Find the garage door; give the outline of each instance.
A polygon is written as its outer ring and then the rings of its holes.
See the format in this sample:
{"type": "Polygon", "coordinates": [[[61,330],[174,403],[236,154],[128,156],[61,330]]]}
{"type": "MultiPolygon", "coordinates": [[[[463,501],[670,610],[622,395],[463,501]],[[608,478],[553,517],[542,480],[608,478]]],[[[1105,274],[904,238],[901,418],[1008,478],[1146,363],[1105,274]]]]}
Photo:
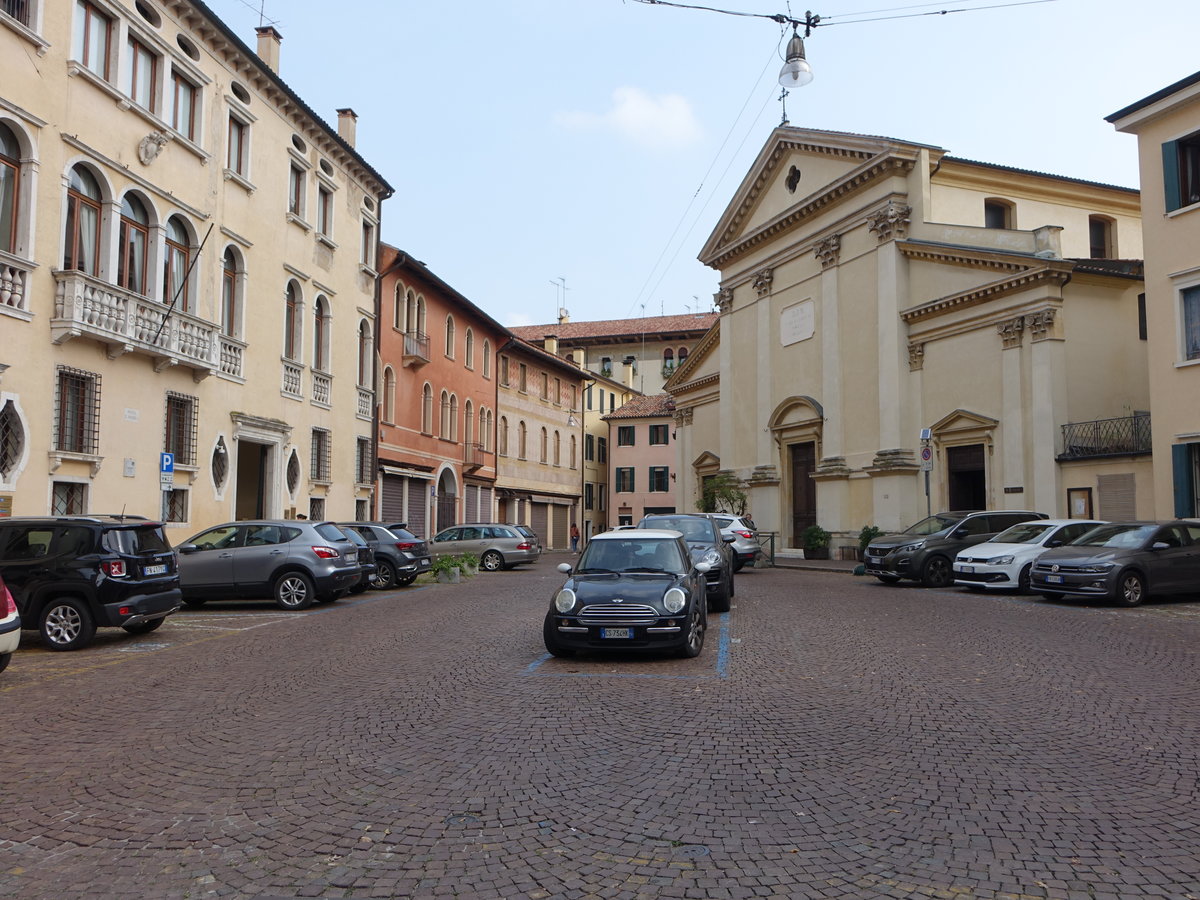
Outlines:
{"type": "Polygon", "coordinates": [[[552,528],[553,536],[553,549],[569,549],[569,525],[570,507],[555,504],[552,508],[553,522],[552,528]]]}
{"type": "Polygon", "coordinates": [[[384,474],[382,478],[381,507],[381,519],[388,522],[403,521],[407,520],[407,512],[404,502],[404,486],[406,479],[400,476],[384,474]]]}
{"type": "MultiPolygon", "coordinates": [[[[479,491],[479,514],[481,521],[492,521],[492,488],[480,486],[479,491]]],[[[497,521],[505,521],[503,518],[497,521]]]]}
{"type": "Polygon", "coordinates": [[[428,483],[420,480],[409,479],[408,507],[406,519],[408,523],[408,530],[418,536],[426,539],[430,537],[427,531],[427,523],[426,502],[428,491],[428,483]]]}
{"type": "Polygon", "coordinates": [[[465,522],[476,522],[480,521],[478,499],[479,489],[477,485],[471,485],[465,485],[465,522]]]}
{"type": "Polygon", "coordinates": [[[548,504],[535,502],[531,504],[531,527],[539,537],[544,546],[549,546],[548,519],[548,504]]]}

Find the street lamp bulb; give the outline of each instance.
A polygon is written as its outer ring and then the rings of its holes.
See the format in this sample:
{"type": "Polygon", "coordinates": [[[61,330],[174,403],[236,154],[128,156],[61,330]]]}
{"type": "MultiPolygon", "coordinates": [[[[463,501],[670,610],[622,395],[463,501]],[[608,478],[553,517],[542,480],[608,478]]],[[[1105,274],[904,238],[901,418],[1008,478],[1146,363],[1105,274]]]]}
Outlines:
{"type": "Polygon", "coordinates": [[[788,42],[787,51],[785,56],[786,62],[780,72],[778,81],[783,88],[791,88],[803,86],[811,82],[813,78],[813,71],[806,59],[803,40],[797,33],[788,42]]]}

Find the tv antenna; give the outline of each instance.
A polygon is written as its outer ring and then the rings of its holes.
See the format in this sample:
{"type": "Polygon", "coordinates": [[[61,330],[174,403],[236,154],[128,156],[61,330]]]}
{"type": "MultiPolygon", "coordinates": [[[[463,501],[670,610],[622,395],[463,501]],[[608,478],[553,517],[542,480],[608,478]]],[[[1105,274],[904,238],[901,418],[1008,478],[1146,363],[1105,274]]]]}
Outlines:
{"type": "Polygon", "coordinates": [[[567,314],[565,304],[565,294],[569,289],[566,285],[566,280],[564,276],[560,276],[556,279],[551,279],[550,283],[556,286],[556,297],[557,315],[559,320],[567,314]]]}

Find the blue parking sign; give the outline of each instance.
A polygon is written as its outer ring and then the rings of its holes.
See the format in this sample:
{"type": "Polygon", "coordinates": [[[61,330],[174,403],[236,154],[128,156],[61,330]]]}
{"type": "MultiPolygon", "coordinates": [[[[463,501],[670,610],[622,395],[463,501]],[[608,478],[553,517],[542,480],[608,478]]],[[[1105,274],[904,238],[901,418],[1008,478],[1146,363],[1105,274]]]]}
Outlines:
{"type": "Polygon", "coordinates": [[[160,473],[173,473],[174,469],[174,453],[164,452],[160,454],[160,473]]]}

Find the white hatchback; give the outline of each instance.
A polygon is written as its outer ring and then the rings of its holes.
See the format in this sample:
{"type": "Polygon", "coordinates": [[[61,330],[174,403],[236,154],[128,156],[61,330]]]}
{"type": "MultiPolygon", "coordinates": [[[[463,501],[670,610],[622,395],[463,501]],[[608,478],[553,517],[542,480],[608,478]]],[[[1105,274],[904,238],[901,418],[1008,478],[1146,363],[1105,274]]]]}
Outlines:
{"type": "Polygon", "coordinates": [[[1103,522],[1098,520],[1060,519],[1042,519],[1020,523],[1009,528],[990,540],[964,549],[956,557],[953,565],[954,583],[976,591],[987,589],[1016,589],[1022,593],[1028,592],[1032,563],[1046,550],[1069,543],[1103,522]]]}

